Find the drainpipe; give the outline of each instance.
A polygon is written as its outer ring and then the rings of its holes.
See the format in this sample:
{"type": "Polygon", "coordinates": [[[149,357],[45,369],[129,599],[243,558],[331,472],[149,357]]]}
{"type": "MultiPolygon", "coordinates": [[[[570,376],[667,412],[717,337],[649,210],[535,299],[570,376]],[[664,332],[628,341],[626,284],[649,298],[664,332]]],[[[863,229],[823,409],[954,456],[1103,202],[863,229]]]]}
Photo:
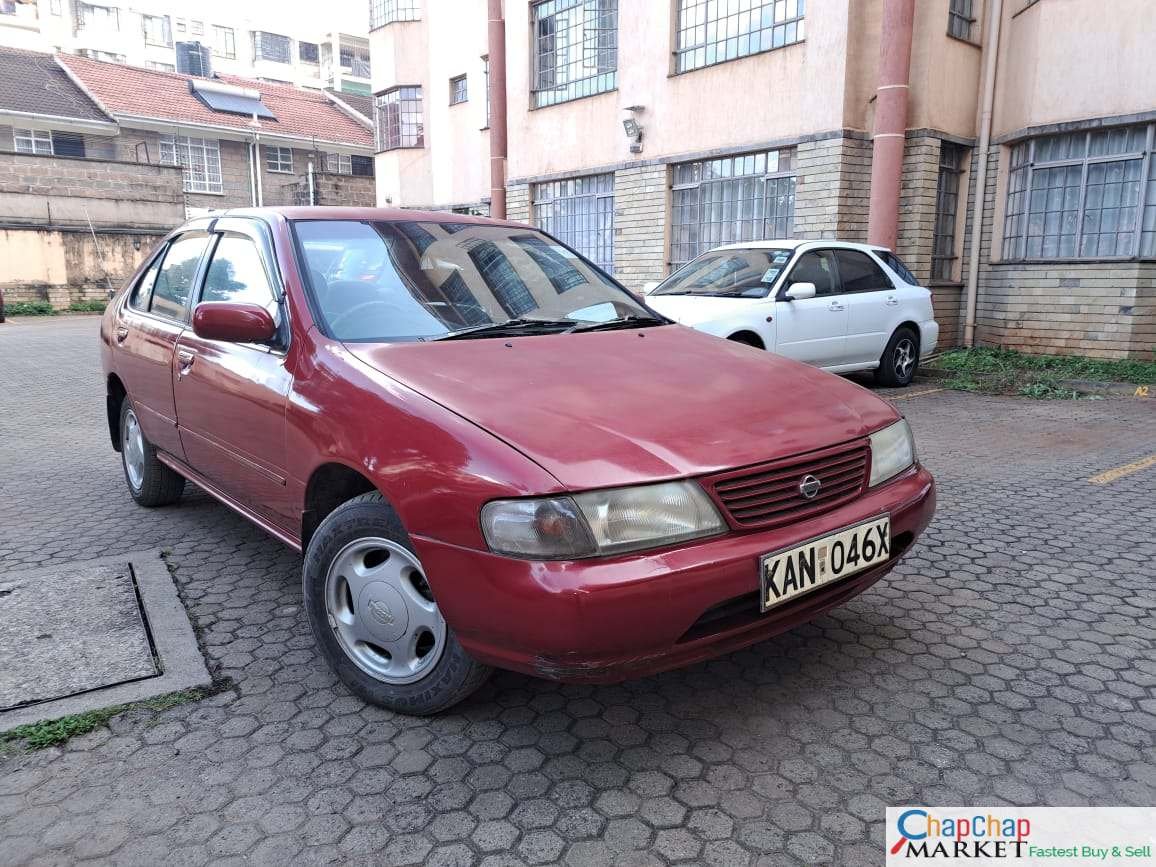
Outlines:
{"type": "Polygon", "coordinates": [[[976,194],[971,213],[971,234],[968,257],[968,269],[966,285],[966,307],[964,341],[965,348],[974,346],[978,292],[978,279],[984,204],[986,196],[990,142],[1003,4],[1002,0],[989,0],[989,17],[983,54],[984,60],[979,136],[977,144],[977,169],[976,194]]]}
{"type": "Polygon", "coordinates": [[[249,146],[250,168],[250,181],[251,203],[253,207],[258,207],[258,200],[256,172],[256,161],[254,153],[254,142],[250,141],[249,146]]]}
{"type": "Polygon", "coordinates": [[[507,105],[505,25],[502,0],[488,0],[488,46],[490,85],[490,216],[496,219],[506,219],[507,105]]]}
{"type": "Polygon", "coordinates": [[[313,207],[316,203],[314,165],[313,160],[309,158],[307,165],[307,174],[308,196],[309,205],[313,207]]]}
{"type": "Polygon", "coordinates": [[[868,242],[895,249],[897,240],[899,208],[908,103],[909,79],[915,0],[884,0],[880,46],[880,55],[875,112],[868,235],[868,242]]]}

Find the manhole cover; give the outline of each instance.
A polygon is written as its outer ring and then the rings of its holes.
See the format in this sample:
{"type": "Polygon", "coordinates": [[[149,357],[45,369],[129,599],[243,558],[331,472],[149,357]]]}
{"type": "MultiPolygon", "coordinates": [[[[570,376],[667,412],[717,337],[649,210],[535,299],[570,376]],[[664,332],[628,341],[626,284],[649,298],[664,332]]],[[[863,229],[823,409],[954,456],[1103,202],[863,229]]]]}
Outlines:
{"type": "Polygon", "coordinates": [[[32,574],[0,578],[0,674],[0,711],[156,676],[158,671],[128,560],[119,563],[107,561],[91,564],[66,564],[56,569],[38,570],[32,574]]]}

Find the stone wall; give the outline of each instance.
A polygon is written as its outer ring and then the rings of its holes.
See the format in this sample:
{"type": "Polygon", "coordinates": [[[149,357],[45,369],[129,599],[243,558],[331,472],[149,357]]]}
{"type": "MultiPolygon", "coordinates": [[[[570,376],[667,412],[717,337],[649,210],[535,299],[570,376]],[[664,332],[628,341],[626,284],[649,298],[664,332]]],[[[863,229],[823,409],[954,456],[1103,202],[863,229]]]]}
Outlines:
{"type": "Polygon", "coordinates": [[[871,142],[861,135],[848,132],[843,136],[803,142],[798,145],[796,152],[796,191],[794,233],[796,237],[807,238],[865,241],[870,194],[871,142]]]}
{"type": "Polygon", "coordinates": [[[530,215],[530,184],[520,183],[507,186],[507,218],[512,221],[520,222],[529,224],[531,222],[530,215]]]}
{"type": "Polygon", "coordinates": [[[669,171],[667,165],[648,165],[621,169],[614,175],[614,274],[630,290],[641,292],[647,282],[660,281],[667,273],[667,239],[669,235],[669,171]]]}

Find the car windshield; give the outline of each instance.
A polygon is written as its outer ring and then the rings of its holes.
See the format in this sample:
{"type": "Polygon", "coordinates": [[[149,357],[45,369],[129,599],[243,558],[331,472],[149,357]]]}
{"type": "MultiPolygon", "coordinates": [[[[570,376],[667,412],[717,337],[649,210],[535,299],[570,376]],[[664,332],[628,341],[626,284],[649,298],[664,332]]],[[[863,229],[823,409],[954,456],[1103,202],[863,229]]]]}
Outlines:
{"type": "Polygon", "coordinates": [[[437,339],[454,333],[498,337],[505,322],[525,333],[554,330],[583,323],[633,322],[635,317],[652,323],[653,314],[584,258],[533,229],[469,223],[439,222],[368,222],[323,220],[296,222],[295,229],[304,256],[314,297],[330,334],[339,340],[375,342],[437,339]]]}
{"type": "Polygon", "coordinates": [[[719,250],[705,254],[689,263],[652,290],[651,295],[697,295],[754,298],[766,296],[791,257],[791,249],[737,249],[719,250]]]}

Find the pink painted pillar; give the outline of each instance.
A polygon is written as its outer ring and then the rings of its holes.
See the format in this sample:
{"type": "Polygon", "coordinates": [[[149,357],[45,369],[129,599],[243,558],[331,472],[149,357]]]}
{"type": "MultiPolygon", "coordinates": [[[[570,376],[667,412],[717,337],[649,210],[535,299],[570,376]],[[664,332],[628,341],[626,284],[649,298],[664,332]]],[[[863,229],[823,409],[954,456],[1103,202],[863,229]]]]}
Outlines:
{"type": "Polygon", "coordinates": [[[868,242],[894,249],[897,239],[899,208],[905,134],[907,122],[909,79],[915,0],[884,0],[880,48],[880,57],[876,95],[868,236],[868,242]]]}
{"type": "Polygon", "coordinates": [[[490,91],[490,167],[491,191],[490,216],[496,219],[506,219],[507,110],[506,58],[505,26],[502,0],[488,0],[488,44],[490,91]]]}

